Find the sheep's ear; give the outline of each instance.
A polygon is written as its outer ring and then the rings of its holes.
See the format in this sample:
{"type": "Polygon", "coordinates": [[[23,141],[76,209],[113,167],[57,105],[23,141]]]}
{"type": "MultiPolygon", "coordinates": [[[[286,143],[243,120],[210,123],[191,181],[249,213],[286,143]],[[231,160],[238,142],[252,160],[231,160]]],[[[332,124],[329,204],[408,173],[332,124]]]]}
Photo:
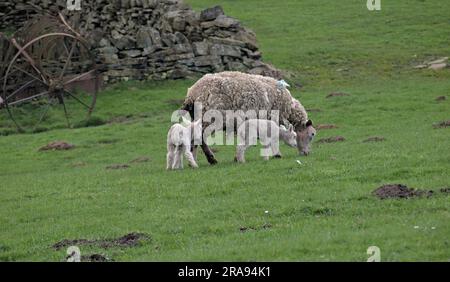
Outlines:
{"type": "Polygon", "coordinates": [[[280,128],[285,131],[287,130],[285,126],[284,125],[280,125],[280,128]]]}
{"type": "Polygon", "coordinates": [[[309,119],[306,123],[306,127],[314,125],[313,124],[311,120],[310,120],[309,119]]]}

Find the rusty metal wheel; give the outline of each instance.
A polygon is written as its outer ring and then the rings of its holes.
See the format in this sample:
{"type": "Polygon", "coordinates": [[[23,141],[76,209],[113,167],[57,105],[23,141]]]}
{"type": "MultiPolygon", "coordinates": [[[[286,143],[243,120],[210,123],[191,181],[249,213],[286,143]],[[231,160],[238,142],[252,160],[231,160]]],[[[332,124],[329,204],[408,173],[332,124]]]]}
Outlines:
{"type": "Polygon", "coordinates": [[[47,16],[42,17],[20,30],[9,41],[11,46],[7,50],[15,49],[15,53],[11,57],[7,65],[3,64],[2,91],[2,105],[6,110],[19,131],[36,131],[41,123],[52,123],[56,127],[64,125],[54,124],[64,120],[68,127],[78,120],[88,118],[91,114],[95,106],[99,82],[95,60],[88,43],[66,23],[60,14],[60,19],[47,16]],[[80,91],[80,88],[86,89],[85,85],[90,86],[92,92],[80,91]],[[57,115],[64,116],[63,120],[57,115]]]}

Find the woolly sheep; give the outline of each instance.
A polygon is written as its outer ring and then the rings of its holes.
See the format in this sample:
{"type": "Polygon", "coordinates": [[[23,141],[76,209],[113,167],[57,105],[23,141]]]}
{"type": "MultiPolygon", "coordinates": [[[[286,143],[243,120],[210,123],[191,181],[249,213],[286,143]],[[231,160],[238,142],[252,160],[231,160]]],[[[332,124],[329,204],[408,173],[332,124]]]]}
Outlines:
{"type": "Polygon", "coordinates": [[[252,145],[256,145],[256,139],[259,139],[264,148],[263,155],[264,160],[269,160],[269,155],[273,155],[276,158],[281,158],[281,153],[279,149],[279,139],[283,140],[288,145],[295,148],[297,145],[296,139],[297,135],[291,124],[288,129],[282,125],[278,126],[277,123],[271,120],[253,119],[249,119],[242,123],[238,129],[238,144],[236,150],[236,155],[235,160],[238,162],[245,163],[245,150],[252,145]]]}
{"type": "MultiPolygon", "coordinates": [[[[231,110],[235,111],[240,110],[244,111],[253,110],[265,110],[269,112],[272,110],[278,110],[280,115],[280,122],[283,124],[291,123],[297,133],[297,147],[300,154],[308,155],[309,151],[309,146],[315,131],[305,109],[298,100],[292,97],[288,89],[284,88],[280,90],[278,81],[272,78],[259,75],[255,75],[238,72],[231,72],[230,71],[213,74],[208,74],[204,76],[188,89],[187,96],[184,101],[182,109],[188,111],[193,117],[194,111],[194,103],[198,102],[202,104],[202,112],[204,113],[209,110],[219,110],[225,117],[225,110],[231,110]]],[[[205,141],[201,146],[210,164],[217,163],[213,153],[209,148],[205,141]]],[[[203,129],[205,130],[210,123],[203,121],[203,129]]],[[[225,120],[222,129],[226,128],[225,120]]]]}
{"type": "Polygon", "coordinates": [[[183,152],[190,165],[193,169],[198,167],[194,157],[191,152],[191,142],[195,141],[200,142],[202,140],[194,140],[197,136],[201,136],[202,132],[202,125],[201,120],[192,123],[187,120],[183,118],[183,119],[187,126],[184,126],[178,123],[172,125],[170,129],[167,136],[167,170],[183,169],[183,152]]]}

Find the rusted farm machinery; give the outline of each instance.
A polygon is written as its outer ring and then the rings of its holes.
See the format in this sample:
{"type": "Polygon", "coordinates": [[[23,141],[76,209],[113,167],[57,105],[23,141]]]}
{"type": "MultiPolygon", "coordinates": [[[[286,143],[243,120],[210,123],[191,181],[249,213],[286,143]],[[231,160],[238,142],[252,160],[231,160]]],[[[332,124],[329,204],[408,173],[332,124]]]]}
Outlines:
{"type": "Polygon", "coordinates": [[[96,64],[95,56],[91,51],[89,44],[81,35],[70,26],[62,14],[54,15],[42,14],[27,23],[9,38],[0,33],[0,111],[5,111],[19,131],[34,130],[52,114],[58,112],[65,117],[67,126],[71,127],[71,121],[81,117],[89,118],[95,106],[100,79],[96,64]]]}

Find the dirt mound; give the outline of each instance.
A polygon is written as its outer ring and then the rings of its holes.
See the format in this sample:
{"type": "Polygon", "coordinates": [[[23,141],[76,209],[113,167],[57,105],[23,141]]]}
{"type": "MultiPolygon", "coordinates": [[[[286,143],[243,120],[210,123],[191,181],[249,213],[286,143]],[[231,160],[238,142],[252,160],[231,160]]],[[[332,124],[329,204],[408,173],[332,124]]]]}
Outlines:
{"type": "Polygon", "coordinates": [[[151,239],[150,237],[143,233],[137,233],[133,232],[125,235],[121,237],[112,239],[72,239],[74,240],[65,239],[56,243],[52,246],[55,250],[59,250],[66,247],[73,246],[79,246],[84,245],[95,246],[100,247],[106,249],[114,247],[133,247],[137,245],[142,241],[151,239]]]}
{"type": "Polygon", "coordinates": [[[267,223],[263,225],[258,227],[248,227],[242,226],[238,229],[242,232],[253,231],[263,230],[272,228],[272,225],[268,223],[267,223]]]}
{"type": "Polygon", "coordinates": [[[138,157],[130,161],[130,163],[141,163],[150,161],[150,158],[149,157],[141,156],[139,157],[138,157]]]}
{"type": "Polygon", "coordinates": [[[439,190],[441,193],[450,193],[450,188],[443,188],[439,190]]]}
{"type": "Polygon", "coordinates": [[[69,150],[74,148],[75,146],[64,141],[53,141],[44,146],[40,148],[39,147],[39,151],[58,150],[69,150]]]}
{"type": "Polygon", "coordinates": [[[113,164],[115,165],[110,165],[106,167],[106,169],[111,170],[126,169],[130,167],[129,165],[125,164],[113,164]]]}
{"type": "Polygon", "coordinates": [[[327,98],[336,97],[346,96],[350,96],[349,94],[341,92],[333,92],[329,94],[325,97],[327,98]]]}
{"type": "Polygon", "coordinates": [[[433,125],[434,128],[442,128],[449,127],[450,125],[450,120],[446,120],[448,121],[442,121],[433,125]]]}
{"type": "Polygon", "coordinates": [[[363,141],[364,142],[381,142],[387,140],[384,137],[380,136],[372,136],[374,137],[370,137],[363,141]]]}
{"type": "Polygon", "coordinates": [[[104,262],[113,261],[113,260],[101,254],[93,254],[89,255],[84,255],[80,257],[81,262],[104,262]]]}
{"type": "Polygon", "coordinates": [[[438,98],[437,96],[435,100],[439,102],[440,101],[444,101],[448,98],[445,96],[438,96],[438,98]]]}
{"type": "Polygon", "coordinates": [[[329,129],[333,129],[338,127],[337,126],[333,124],[318,124],[316,127],[317,130],[329,129]]]}
{"type": "Polygon", "coordinates": [[[387,184],[378,188],[372,192],[372,194],[381,199],[394,198],[408,198],[424,196],[430,197],[433,193],[433,191],[429,190],[429,191],[410,188],[404,185],[400,184],[387,184]]]}
{"type": "Polygon", "coordinates": [[[332,143],[345,141],[345,138],[341,136],[335,136],[333,137],[323,138],[317,141],[317,143],[332,143]]]}

